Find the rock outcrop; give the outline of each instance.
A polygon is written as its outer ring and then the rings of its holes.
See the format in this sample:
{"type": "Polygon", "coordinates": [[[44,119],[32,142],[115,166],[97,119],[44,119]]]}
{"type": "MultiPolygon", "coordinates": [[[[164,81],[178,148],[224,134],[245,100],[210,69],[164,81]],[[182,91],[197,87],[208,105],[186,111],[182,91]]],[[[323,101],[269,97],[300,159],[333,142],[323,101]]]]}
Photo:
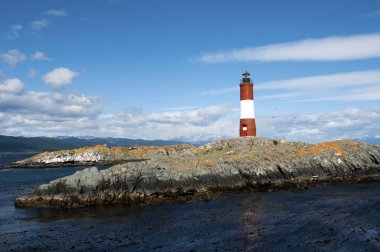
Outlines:
{"type": "Polygon", "coordinates": [[[109,165],[121,163],[146,160],[154,157],[185,154],[191,152],[195,147],[191,145],[182,144],[180,145],[172,145],[159,147],[155,146],[144,146],[122,147],[114,147],[110,148],[104,145],[100,145],[70,150],[66,150],[50,152],[44,152],[30,158],[13,163],[6,166],[3,168],[48,167],[82,166],[103,165],[109,165]]]}
{"type": "MultiPolygon", "coordinates": [[[[207,144],[200,147],[188,146],[173,146],[164,148],[165,152],[157,147],[138,147],[128,150],[131,152],[140,148],[148,148],[146,152],[140,152],[138,156],[142,160],[135,162],[128,162],[100,171],[95,167],[87,168],[69,176],[52,181],[48,184],[39,186],[33,193],[17,198],[16,207],[33,207],[56,206],[67,207],[89,205],[123,203],[132,204],[139,203],[150,204],[197,199],[211,199],[214,194],[226,191],[243,190],[271,190],[292,187],[304,188],[311,184],[320,183],[330,183],[372,181],[380,181],[380,147],[363,143],[346,140],[316,144],[309,144],[298,142],[290,142],[283,140],[270,140],[258,137],[248,137],[225,140],[207,144]]],[[[137,158],[127,151],[122,156],[137,158]]]]}

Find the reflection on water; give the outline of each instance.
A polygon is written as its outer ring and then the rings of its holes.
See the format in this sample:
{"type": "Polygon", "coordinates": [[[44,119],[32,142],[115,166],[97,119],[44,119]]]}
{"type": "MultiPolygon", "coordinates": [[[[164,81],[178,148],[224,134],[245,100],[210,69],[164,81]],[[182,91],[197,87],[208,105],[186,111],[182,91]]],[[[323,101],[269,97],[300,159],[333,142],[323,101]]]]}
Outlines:
{"type": "Polygon", "coordinates": [[[80,168],[60,169],[8,170],[0,171],[0,246],[6,250],[14,249],[19,251],[40,250],[102,250],[102,249],[119,251],[132,250],[203,250],[208,249],[219,250],[335,250],[339,248],[345,250],[380,250],[380,221],[378,215],[380,208],[380,183],[353,185],[321,186],[301,191],[283,191],[268,193],[248,193],[225,195],[208,202],[200,201],[181,204],[146,206],[128,206],[122,205],[64,209],[55,208],[47,209],[15,209],[13,204],[16,196],[30,191],[39,184],[73,173],[80,168]]]}

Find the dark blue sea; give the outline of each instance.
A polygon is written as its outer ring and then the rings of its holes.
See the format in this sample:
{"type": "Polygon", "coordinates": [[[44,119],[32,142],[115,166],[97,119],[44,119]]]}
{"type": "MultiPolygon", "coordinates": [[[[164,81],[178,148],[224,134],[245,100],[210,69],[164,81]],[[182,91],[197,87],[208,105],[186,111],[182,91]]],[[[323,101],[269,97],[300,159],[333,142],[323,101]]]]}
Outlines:
{"type": "Polygon", "coordinates": [[[3,165],[18,161],[24,159],[28,158],[38,153],[33,152],[21,153],[4,153],[0,152],[0,165],[3,165]]]}
{"type": "Polygon", "coordinates": [[[30,192],[38,185],[63,176],[69,175],[82,168],[16,169],[0,170],[0,251],[219,251],[380,251],[380,183],[315,186],[306,190],[294,190],[265,193],[245,193],[224,195],[207,202],[199,201],[180,204],[145,206],[126,206],[122,205],[68,209],[18,209],[14,207],[15,197],[30,192]]]}

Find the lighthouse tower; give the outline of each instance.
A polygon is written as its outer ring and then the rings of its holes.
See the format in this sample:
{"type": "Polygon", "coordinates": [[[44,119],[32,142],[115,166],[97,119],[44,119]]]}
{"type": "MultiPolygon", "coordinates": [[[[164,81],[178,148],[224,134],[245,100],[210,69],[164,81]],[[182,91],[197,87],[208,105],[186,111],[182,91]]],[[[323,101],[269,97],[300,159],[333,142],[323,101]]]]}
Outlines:
{"type": "Polygon", "coordinates": [[[246,71],[242,74],[243,76],[242,80],[240,84],[240,137],[252,136],[256,136],[256,128],[254,112],[254,106],[253,87],[253,83],[250,78],[250,74],[246,71]]]}

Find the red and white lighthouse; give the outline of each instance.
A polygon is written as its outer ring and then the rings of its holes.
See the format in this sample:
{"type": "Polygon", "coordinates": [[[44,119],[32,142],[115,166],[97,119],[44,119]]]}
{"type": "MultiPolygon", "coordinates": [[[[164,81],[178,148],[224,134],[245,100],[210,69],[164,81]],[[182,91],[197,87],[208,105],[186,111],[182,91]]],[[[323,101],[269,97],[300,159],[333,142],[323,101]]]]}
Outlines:
{"type": "Polygon", "coordinates": [[[256,136],[256,128],[254,110],[253,83],[250,78],[250,74],[246,71],[242,74],[243,76],[242,81],[240,84],[240,137],[252,136],[256,136]]]}

